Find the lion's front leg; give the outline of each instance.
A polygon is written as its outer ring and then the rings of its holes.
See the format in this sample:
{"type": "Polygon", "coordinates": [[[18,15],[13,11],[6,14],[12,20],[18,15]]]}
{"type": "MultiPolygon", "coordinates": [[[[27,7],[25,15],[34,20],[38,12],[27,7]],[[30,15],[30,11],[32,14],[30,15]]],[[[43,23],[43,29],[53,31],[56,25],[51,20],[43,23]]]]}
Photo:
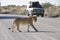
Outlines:
{"type": "Polygon", "coordinates": [[[39,31],[35,28],[33,24],[30,24],[34,29],[37,33],[39,31]]]}

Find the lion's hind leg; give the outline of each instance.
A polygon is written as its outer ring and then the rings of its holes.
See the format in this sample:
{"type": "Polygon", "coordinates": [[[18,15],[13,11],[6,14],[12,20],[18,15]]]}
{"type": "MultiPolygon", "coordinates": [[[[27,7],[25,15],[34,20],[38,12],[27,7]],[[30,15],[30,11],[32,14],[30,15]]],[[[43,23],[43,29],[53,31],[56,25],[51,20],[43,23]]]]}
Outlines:
{"type": "Polygon", "coordinates": [[[19,32],[23,32],[19,29],[19,25],[17,25],[17,29],[19,32]]]}
{"type": "Polygon", "coordinates": [[[14,32],[15,27],[16,29],[16,24],[13,23],[12,27],[11,28],[12,32],[14,32]]]}

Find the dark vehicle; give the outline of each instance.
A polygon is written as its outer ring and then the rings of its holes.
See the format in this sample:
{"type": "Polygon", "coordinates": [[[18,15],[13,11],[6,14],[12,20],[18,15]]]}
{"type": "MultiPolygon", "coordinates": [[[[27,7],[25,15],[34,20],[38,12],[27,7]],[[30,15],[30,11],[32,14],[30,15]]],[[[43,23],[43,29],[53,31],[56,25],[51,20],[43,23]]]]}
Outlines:
{"type": "MultiPolygon", "coordinates": [[[[42,18],[43,16],[44,18],[44,8],[40,5],[38,1],[37,2],[33,2],[29,3],[32,5],[29,5],[29,8],[27,8],[32,10],[30,11],[32,16],[35,15],[39,16],[40,14],[42,18]]],[[[30,15],[30,14],[29,13],[29,15],[30,15]]]]}

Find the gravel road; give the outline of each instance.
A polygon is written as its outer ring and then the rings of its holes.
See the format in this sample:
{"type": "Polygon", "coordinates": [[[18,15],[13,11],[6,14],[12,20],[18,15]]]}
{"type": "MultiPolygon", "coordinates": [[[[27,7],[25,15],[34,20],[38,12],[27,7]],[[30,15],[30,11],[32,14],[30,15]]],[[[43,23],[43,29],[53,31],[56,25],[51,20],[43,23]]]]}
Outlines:
{"type": "Polygon", "coordinates": [[[29,32],[27,32],[27,25],[25,25],[21,26],[21,28],[22,32],[18,32],[15,28],[14,32],[10,32],[12,31],[7,29],[12,26],[12,23],[14,19],[0,19],[0,40],[60,40],[60,18],[47,18],[43,17],[42,19],[42,17],[38,17],[38,19],[36,23],[34,23],[34,25],[39,32],[35,32],[33,28],[31,26],[29,30],[31,31],[29,32]]]}

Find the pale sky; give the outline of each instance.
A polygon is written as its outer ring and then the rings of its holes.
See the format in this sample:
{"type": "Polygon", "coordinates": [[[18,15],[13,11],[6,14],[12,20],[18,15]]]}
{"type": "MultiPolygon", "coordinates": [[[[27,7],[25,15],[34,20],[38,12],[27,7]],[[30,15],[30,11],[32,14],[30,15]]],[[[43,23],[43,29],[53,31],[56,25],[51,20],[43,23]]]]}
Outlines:
{"type": "Polygon", "coordinates": [[[60,0],[0,0],[2,6],[3,4],[3,6],[10,5],[25,5],[29,3],[29,1],[39,1],[41,3],[49,2],[54,5],[60,5],[60,0]]]}

